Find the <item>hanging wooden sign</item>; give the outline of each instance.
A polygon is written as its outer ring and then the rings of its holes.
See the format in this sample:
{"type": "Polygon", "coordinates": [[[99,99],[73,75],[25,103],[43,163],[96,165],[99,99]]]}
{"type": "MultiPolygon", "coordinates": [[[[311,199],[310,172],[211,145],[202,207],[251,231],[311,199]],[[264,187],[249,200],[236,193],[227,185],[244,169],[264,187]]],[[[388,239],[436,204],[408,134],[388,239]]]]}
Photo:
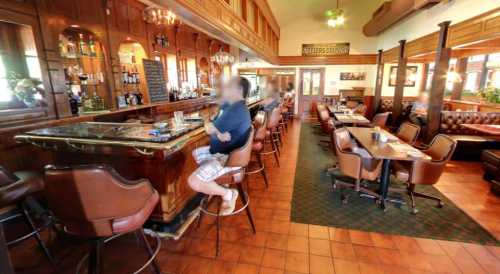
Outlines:
{"type": "Polygon", "coordinates": [[[320,57],[330,56],[349,55],[350,43],[324,43],[320,44],[302,44],[302,56],[317,56],[315,57],[322,56],[320,57]]]}

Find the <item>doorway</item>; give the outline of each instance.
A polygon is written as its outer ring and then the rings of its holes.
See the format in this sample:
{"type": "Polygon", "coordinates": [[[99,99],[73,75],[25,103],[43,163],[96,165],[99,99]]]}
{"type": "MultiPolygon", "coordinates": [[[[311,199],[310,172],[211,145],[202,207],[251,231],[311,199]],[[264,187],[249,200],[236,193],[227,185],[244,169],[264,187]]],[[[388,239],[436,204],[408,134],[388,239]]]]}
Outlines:
{"type": "Polygon", "coordinates": [[[301,117],[308,117],[311,113],[311,103],[314,101],[319,101],[322,99],[324,91],[324,68],[308,68],[306,69],[300,69],[299,96],[299,113],[301,117]]]}

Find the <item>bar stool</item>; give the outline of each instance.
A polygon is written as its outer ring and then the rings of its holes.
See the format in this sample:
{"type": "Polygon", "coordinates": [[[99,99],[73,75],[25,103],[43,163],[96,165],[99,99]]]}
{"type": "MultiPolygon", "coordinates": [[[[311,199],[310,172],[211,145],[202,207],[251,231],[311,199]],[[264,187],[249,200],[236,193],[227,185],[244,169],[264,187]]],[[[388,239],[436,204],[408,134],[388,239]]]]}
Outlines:
{"type": "Polygon", "coordinates": [[[101,274],[101,250],[104,244],[125,234],[134,232],[150,257],[146,263],[134,273],[139,273],[151,264],[156,274],[162,273],[156,263],[155,258],[161,246],[160,238],[156,235],[157,248],[153,251],[143,232],[142,227],[157,204],[159,197],[158,193],[151,185],[147,179],[133,181],[123,178],[112,168],[102,165],[83,165],[71,167],[61,167],[47,166],[45,170],[45,177],[46,187],[45,191],[49,206],[64,226],[64,230],[69,234],[89,239],[90,245],[90,253],[84,256],[77,265],[77,274],[79,273],[84,262],[88,259],[88,274],[101,274]]]}
{"type": "Polygon", "coordinates": [[[201,223],[201,220],[204,214],[216,217],[216,256],[219,256],[220,252],[220,227],[221,217],[232,216],[240,213],[245,210],[254,234],[256,233],[255,225],[251,213],[249,205],[249,195],[244,189],[242,185],[247,178],[245,175],[245,171],[251,159],[252,147],[254,136],[254,131],[253,127],[246,144],[244,146],[230,153],[226,166],[227,167],[239,168],[214,180],[217,184],[230,186],[228,187],[236,186],[239,193],[238,197],[242,203],[242,206],[238,208],[232,213],[228,215],[222,215],[220,214],[222,203],[222,198],[219,196],[214,196],[211,200],[209,195],[207,195],[200,201],[200,215],[198,221],[198,227],[201,223]],[[218,200],[217,211],[209,209],[211,202],[217,200],[218,200]]]}
{"type": "Polygon", "coordinates": [[[8,210],[0,215],[0,224],[16,218],[23,218],[31,231],[24,235],[7,243],[7,246],[11,246],[30,238],[34,237],[49,262],[55,267],[55,263],[53,257],[41,237],[40,232],[53,225],[53,220],[51,215],[47,212],[41,212],[47,216],[44,224],[38,227],[32,219],[28,209],[28,205],[38,205],[32,196],[33,194],[41,192],[44,187],[43,177],[34,172],[30,172],[24,171],[12,173],[0,166],[0,208],[8,210]]]}
{"type": "Polygon", "coordinates": [[[249,166],[246,171],[246,174],[249,175],[259,173],[261,173],[265,183],[266,188],[268,188],[268,182],[267,175],[265,170],[264,161],[263,163],[261,152],[263,151],[266,134],[266,113],[263,111],[259,111],[256,115],[254,119],[254,123],[255,132],[252,147],[252,155],[255,155],[256,161],[250,162],[249,166]],[[253,165],[257,165],[256,167],[253,165]]]}
{"type": "Polygon", "coordinates": [[[262,155],[267,155],[274,154],[274,157],[278,166],[280,166],[279,159],[280,150],[279,147],[279,138],[278,127],[281,115],[281,112],[279,108],[275,108],[271,113],[267,120],[267,126],[266,135],[264,144],[270,144],[272,149],[259,153],[262,155]]]}

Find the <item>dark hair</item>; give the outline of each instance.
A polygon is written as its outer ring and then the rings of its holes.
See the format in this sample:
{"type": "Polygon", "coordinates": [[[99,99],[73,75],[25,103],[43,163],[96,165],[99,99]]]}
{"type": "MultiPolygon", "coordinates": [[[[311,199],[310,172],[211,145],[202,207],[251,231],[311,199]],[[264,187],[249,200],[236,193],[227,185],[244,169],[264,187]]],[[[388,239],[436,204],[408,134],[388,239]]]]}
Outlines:
{"type": "Polygon", "coordinates": [[[248,95],[250,90],[250,82],[244,77],[239,77],[238,86],[241,88],[242,92],[242,96],[245,98],[247,98],[248,95]]]}
{"type": "Polygon", "coordinates": [[[288,91],[290,91],[294,89],[294,84],[291,82],[289,82],[288,85],[288,91]]]}

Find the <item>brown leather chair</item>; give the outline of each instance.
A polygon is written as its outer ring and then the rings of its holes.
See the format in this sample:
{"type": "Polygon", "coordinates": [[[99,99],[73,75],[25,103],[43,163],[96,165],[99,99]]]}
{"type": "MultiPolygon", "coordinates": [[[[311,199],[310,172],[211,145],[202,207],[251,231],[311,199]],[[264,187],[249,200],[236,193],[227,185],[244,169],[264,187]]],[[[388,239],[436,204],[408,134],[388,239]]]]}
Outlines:
{"type": "Polygon", "coordinates": [[[230,187],[235,185],[239,193],[238,197],[242,203],[241,207],[235,210],[232,214],[226,215],[221,215],[220,212],[222,204],[222,199],[218,196],[213,199],[209,199],[209,195],[205,195],[200,204],[200,215],[198,221],[198,227],[201,223],[201,221],[204,214],[210,215],[216,217],[216,256],[220,255],[220,237],[221,217],[232,216],[240,213],[245,210],[250,224],[254,233],[256,233],[255,225],[252,216],[249,205],[248,193],[244,189],[242,185],[246,180],[245,172],[250,162],[252,153],[252,145],[253,143],[255,130],[253,128],[244,146],[231,152],[225,166],[230,167],[237,168],[237,169],[220,177],[214,181],[218,184],[230,187]],[[210,202],[217,199],[218,201],[217,211],[210,210],[210,202]]]}
{"type": "MultiPolygon", "coordinates": [[[[344,128],[334,130],[334,141],[338,165],[342,174],[355,180],[354,184],[340,181],[334,176],[332,176],[332,183],[335,190],[337,187],[346,188],[350,188],[359,193],[363,193],[372,198],[380,199],[380,195],[369,189],[361,186],[361,180],[375,181],[379,178],[382,165],[382,161],[371,158],[364,158],[356,152],[356,147],[354,146],[348,130],[344,128]]],[[[343,204],[347,204],[348,197],[341,192],[341,199],[343,204]]]]}
{"type": "Polygon", "coordinates": [[[361,116],[365,116],[367,111],[367,106],[363,104],[361,104],[357,105],[353,110],[353,113],[363,115],[361,116]]]}
{"type": "MultiPolygon", "coordinates": [[[[444,204],[439,198],[416,192],[416,185],[432,185],[437,183],[446,165],[450,159],[456,147],[456,141],[446,135],[440,134],[435,136],[430,145],[423,150],[424,153],[431,156],[432,160],[421,159],[411,162],[403,162],[399,161],[393,163],[393,172],[396,178],[407,183],[407,189],[404,191],[409,195],[412,205],[412,211],[414,214],[418,213],[415,203],[415,197],[419,197],[438,201],[438,206],[442,207],[444,204]]],[[[391,191],[396,191],[398,190],[391,189],[391,191]]]]}
{"type": "Polygon", "coordinates": [[[45,212],[45,223],[41,226],[37,227],[30,215],[28,203],[36,203],[31,195],[41,192],[44,188],[44,184],[42,176],[39,173],[23,171],[12,173],[0,166],[0,208],[5,210],[0,221],[0,225],[4,222],[20,217],[22,217],[31,231],[27,234],[11,241],[7,242],[7,246],[11,246],[30,238],[34,237],[47,258],[54,267],[55,263],[53,258],[47,247],[41,237],[40,232],[53,224],[52,217],[49,213],[45,212]]]}
{"type": "Polygon", "coordinates": [[[159,201],[158,193],[147,179],[132,181],[123,178],[112,168],[102,165],[84,165],[86,166],[62,167],[47,166],[45,172],[46,187],[45,191],[49,206],[64,226],[66,232],[72,235],[79,236],[90,240],[90,256],[88,262],[89,273],[96,274],[101,273],[101,246],[107,238],[126,233],[135,232],[152,259],[152,266],[157,274],[161,272],[154,259],[160,248],[160,242],[158,237],[156,251],[153,252],[143,232],[142,227],[159,201]]]}
{"type": "Polygon", "coordinates": [[[377,113],[373,118],[371,122],[368,126],[371,127],[377,127],[383,128],[385,127],[390,113],[388,112],[384,112],[386,113],[377,113]]]}
{"type": "Polygon", "coordinates": [[[275,108],[267,118],[266,135],[264,144],[270,144],[271,148],[262,152],[261,151],[261,155],[267,155],[274,154],[274,157],[278,166],[280,165],[279,162],[280,149],[281,139],[280,141],[281,136],[278,129],[281,117],[281,112],[280,108],[275,108]]]}
{"type": "Polygon", "coordinates": [[[261,153],[263,151],[266,134],[266,112],[262,111],[259,111],[254,118],[253,124],[255,131],[252,147],[252,155],[255,155],[256,160],[255,164],[258,166],[253,168],[251,163],[245,173],[248,175],[259,173],[261,173],[265,183],[266,189],[268,186],[268,180],[264,164],[261,153]]]}
{"type": "Polygon", "coordinates": [[[401,125],[396,133],[396,135],[398,138],[411,145],[414,145],[419,135],[421,129],[420,126],[414,124],[409,122],[406,122],[401,125]]]}

